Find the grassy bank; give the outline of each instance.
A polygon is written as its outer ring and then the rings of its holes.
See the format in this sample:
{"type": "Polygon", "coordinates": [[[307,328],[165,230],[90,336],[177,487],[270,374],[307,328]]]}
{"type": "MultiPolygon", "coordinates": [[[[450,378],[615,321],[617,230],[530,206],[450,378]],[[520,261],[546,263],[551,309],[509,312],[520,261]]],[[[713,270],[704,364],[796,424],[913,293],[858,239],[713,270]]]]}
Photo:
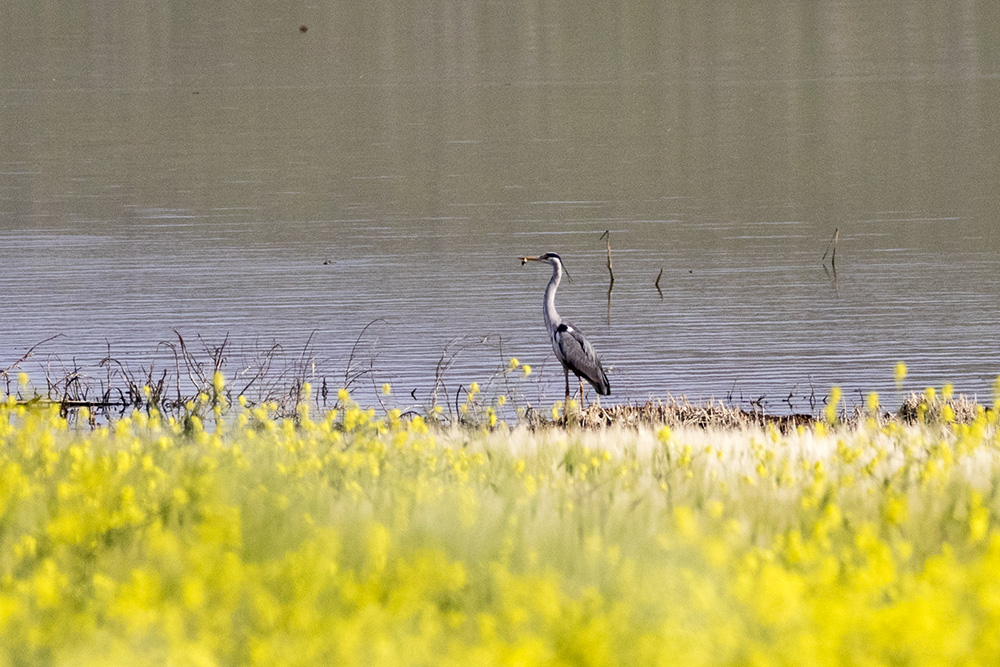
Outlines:
{"type": "Polygon", "coordinates": [[[924,410],[911,426],[864,414],[849,427],[821,421],[781,431],[775,425],[716,428],[646,426],[596,429],[442,428],[391,411],[382,418],[341,396],[341,409],[319,414],[303,402],[295,419],[278,417],[266,406],[225,405],[207,397],[178,420],[140,412],[93,429],[84,417],[67,424],[56,407],[26,406],[9,399],[0,409],[0,665],[64,664],[287,665],[721,665],[995,664],[1000,657],[1000,438],[994,413],[978,409],[962,424],[950,410],[924,410]]]}

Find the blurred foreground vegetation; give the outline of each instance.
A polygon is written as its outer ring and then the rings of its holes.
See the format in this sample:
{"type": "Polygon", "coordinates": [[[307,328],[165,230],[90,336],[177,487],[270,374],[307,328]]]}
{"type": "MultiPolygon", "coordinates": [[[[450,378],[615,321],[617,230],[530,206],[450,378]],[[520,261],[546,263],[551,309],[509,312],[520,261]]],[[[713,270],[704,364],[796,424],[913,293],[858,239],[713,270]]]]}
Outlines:
{"type": "Polygon", "coordinates": [[[912,426],[880,419],[876,411],[845,426],[831,409],[826,419],[782,433],[776,428],[511,428],[487,414],[478,428],[442,428],[421,417],[363,409],[342,391],[339,409],[313,414],[305,401],[294,416],[278,416],[270,405],[228,404],[204,393],[182,418],[163,418],[154,408],[94,426],[85,410],[66,421],[58,407],[0,400],[0,665],[70,664],[189,665],[813,665],[980,665],[1000,661],[1000,446],[995,412],[979,408],[962,424],[951,410],[923,410],[912,426]]]}

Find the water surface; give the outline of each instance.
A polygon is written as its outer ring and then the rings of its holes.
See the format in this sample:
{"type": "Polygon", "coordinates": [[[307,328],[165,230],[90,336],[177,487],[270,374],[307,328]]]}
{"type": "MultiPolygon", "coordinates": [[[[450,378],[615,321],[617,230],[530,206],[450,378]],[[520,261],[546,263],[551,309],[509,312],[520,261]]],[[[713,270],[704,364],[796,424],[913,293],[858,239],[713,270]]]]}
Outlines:
{"type": "Polygon", "coordinates": [[[891,370],[902,359],[910,366],[907,389],[953,382],[957,391],[987,396],[1000,368],[998,181],[1000,174],[1000,11],[989,2],[921,3],[778,2],[735,8],[693,2],[334,3],[248,6],[234,3],[32,3],[15,11],[2,29],[0,84],[0,370],[52,335],[25,365],[33,374],[79,366],[94,379],[106,372],[96,364],[109,353],[133,366],[171,366],[174,332],[215,345],[229,335],[233,370],[277,340],[290,355],[303,350],[318,376],[342,377],[354,343],[373,320],[356,353],[376,376],[356,385],[361,394],[389,381],[399,405],[427,400],[441,355],[450,360],[449,388],[490,377],[510,355],[536,367],[524,393],[540,404],[560,396],[562,378],[542,328],[541,297],[548,275],[543,267],[518,265],[518,254],[559,251],[575,280],[559,289],[558,308],[590,336],[609,369],[615,402],[676,395],[758,402],[773,410],[809,410],[809,397],[840,383],[848,395],[874,389],[897,401],[891,370]],[[603,231],[610,230],[616,279],[609,312],[603,231]],[[838,228],[836,279],[820,258],[838,228]]]}

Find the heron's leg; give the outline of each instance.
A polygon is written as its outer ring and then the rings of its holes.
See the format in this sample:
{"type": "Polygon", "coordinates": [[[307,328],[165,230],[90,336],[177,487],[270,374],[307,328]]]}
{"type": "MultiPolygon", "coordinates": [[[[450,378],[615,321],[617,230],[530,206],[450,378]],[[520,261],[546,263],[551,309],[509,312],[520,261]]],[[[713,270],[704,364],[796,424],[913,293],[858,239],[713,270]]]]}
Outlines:
{"type": "Polygon", "coordinates": [[[582,412],[584,405],[584,386],[583,379],[579,377],[580,400],[580,408],[582,412]]]}
{"type": "Polygon", "coordinates": [[[570,398],[569,381],[569,372],[568,368],[564,367],[565,381],[565,389],[564,416],[564,421],[568,422],[568,410],[570,398]]]}

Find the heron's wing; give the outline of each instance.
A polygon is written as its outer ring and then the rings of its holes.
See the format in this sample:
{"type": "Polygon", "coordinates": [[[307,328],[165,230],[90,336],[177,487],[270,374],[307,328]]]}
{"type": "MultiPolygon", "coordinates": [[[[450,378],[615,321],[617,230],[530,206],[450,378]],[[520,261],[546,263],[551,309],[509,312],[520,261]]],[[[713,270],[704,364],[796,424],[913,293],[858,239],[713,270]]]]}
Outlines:
{"type": "Polygon", "coordinates": [[[592,384],[600,395],[606,395],[610,393],[610,386],[601,363],[593,347],[580,330],[571,324],[564,322],[557,327],[555,334],[555,339],[561,353],[563,363],[578,376],[582,377],[592,384]]]}

